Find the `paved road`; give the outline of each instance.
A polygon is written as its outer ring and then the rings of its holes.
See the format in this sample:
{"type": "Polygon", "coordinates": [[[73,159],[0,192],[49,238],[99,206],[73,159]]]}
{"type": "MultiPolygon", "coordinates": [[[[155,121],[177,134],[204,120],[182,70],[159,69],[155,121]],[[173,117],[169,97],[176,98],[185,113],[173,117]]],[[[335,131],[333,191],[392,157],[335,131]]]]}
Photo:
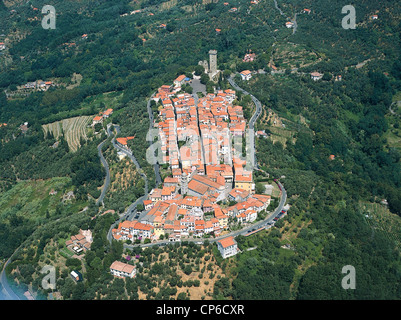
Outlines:
{"type": "Polygon", "coordinates": [[[274,0],[275,8],[279,11],[281,15],[284,15],[283,11],[278,7],[278,5],[277,0],[274,0]]]}
{"type": "MultiPolygon", "coordinates": [[[[199,130],[199,134],[200,136],[199,140],[201,148],[201,163],[205,164],[206,163],[205,150],[203,142],[202,131],[203,130],[199,130]]],[[[198,112],[198,106],[199,98],[197,94],[198,91],[192,93],[192,95],[194,99],[194,103],[196,107],[197,112],[198,112]]],[[[199,116],[197,113],[197,124],[198,128],[200,128],[199,116]]],[[[201,82],[198,79],[199,83],[201,82]]],[[[193,81],[195,81],[194,79],[193,81]]]]}
{"type": "MultiPolygon", "coordinates": [[[[110,172],[108,164],[106,160],[103,155],[102,150],[103,145],[107,142],[107,139],[100,143],[97,148],[98,150],[98,154],[102,164],[106,171],[106,175],[105,180],[101,194],[99,198],[97,199],[96,204],[100,204],[104,205],[103,202],[105,196],[107,191],[110,184],[110,172]]],[[[107,135],[111,136],[109,135],[113,133],[109,131],[109,126],[111,125],[109,124],[106,131],[107,135]]]]}
{"type": "MultiPolygon", "coordinates": [[[[111,242],[112,238],[112,229],[118,226],[121,221],[127,220],[140,219],[146,212],[137,213],[136,206],[139,204],[143,204],[143,201],[147,199],[149,194],[149,183],[147,177],[141,168],[138,162],[134,156],[129,152],[121,147],[115,142],[115,137],[112,140],[113,147],[124,153],[133,161],[141,175],[145,181],[145,194],[130,205],[124,213],[120,215],[120,218],[111,226],[107,235],[108,242],[111,242]]],[[[152,94],[147,103],[147,108],[149,119],[149,130],[153,129],[154,119],[153,112],[151,106],[152,96],[153,98],[154,94],[152,94]]],[[[162,183],[160,172],[159,163],[155,163],[154,166],[155,178],[156,186],[162,183]]],[[[117,135],[120,131],[120,127],[117,125],[113,125],[117,132],[117,135]]],[[[109,137],[111,134],[111,127],[108,127],[107,129],[109,137]]],[[[149,145],[152,145],[153,141],[149,141],[149,145]]]]}
{"type": "Polygon", "coordinates": [[[10,263],[12,257],[10,257],[8,261],[5,264],[1,272],[0,277],[0,283],[2,287],[0,293],[0,300],[21,300],[13,291],[9,285],[6,277],[6,273],[5,270],[6,266],[10,263]]]}
{"type": "MultiPolygon", "coordinates": [[[[140,198],[147,197],[149,192],[148,179],[146,175],[135,157],[131,152],[125,149],[119,145],[115,142],[115,136],[111,141],[114,148],[123,153],[126,154],[135,165],[139,173],[144,180],[145,182],[145,192],[144,196],[140,198]]],[[[120,131],[120,127],[118,125],[114,125],[114,126],[119,134],[120,131]]],[[[139,199],[131,205],[130,208],[139,203],[139,199]]],[[[109,128],[108,127],[109,134],[111,133],[109,128]]]]}
{"type": "Polygon", "coordinates": [[[294,18],[291,22],[294,24],[293,30],[293,34],[295,34],[297,30],[298,26],[297,21],[297,14],[299,13],[295,13],[294,18]]]}
{"type": "Polygon", "coordinates": [[[230,77],[227,79],[232,86],[237,90],[242,92],[247,95],[250,95],[251,98],[256,107],[255,113],[252,116],[249,122],[249,141],[250,145],[249,150],[251,154],[250,156],[253,161],[253,167],[254,169],[258,169],[258,168],[255,149],[255,136],[254,132],[255,128],[255,123],[258,117],[261,115],[262,111],[262,103],[251,94],[237,85],[232,77],[230,77]]]}
{"type": "MultiPolygon", "coordinates": [[[[139,198],[135,201],[127,208],[125,212],[121,214],[119,220],[112,225],[109,230],[107,237],[108,241],[111,242],[112,236],[111,230],[117,226],[118,226],[118,223],[124,220],[131,220],[136,216],[137,212],[136,208],[138,204],[143,204],[143,201],[147,199],[149,194],[149,183],[146,175],[143,171],[140,165],[135,157],[132,153],[127,150],[123,148],[115,142],[115,135],[111,141],[114,148],[123,153],[126,154],[135,165],[139,173],[145,182],[144,195],[139,198]]],[[[117,135],[120,131],[120,127],[117,125],[113,125],[117,132],[117,135]]],[[[112,134],[110,125],[107,129],[109,137],[112,134]]]]}
{"type": "MultiPolygon", "coordinates": [[[[149,99],[147,103],[147,107],[149,119],[149,130],[153,129],[154,119],[153,112],[151,106],[152,97],[155,95],[153,93],[150,99],[149,99]]],[[[154,168],[156,180],[156,186],[157,186],[162,183],[162,181],[160,173],[159,165],[157,162],[155,165],[154,163],[154,168]]],[[[153,141],[149,141],[149,145],[152,145],[153,141]]]]}

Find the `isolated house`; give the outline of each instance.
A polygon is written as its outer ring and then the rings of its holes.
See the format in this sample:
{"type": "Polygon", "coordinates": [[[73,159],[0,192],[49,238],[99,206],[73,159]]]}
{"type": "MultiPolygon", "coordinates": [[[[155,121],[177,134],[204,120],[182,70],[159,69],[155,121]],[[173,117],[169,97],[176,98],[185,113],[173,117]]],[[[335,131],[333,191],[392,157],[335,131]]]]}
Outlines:
{"type": "Polygon", "coordinates": [[[324,75],[318,72],[314,72],[309,75],[311,75],[311,79],[315,81],[317,81],[321,79],[322,79],[323,76],[324,75]]]}
{"type": "Polygon", "coordinates": [[[72,279],[76,282],[79,282],[83,280],[82,274],[78,271],[76,270],[72,270],[74,271],[71,271],[70,275],[72,279]]]}
{"type": "Polygon", "coordinates": [[[119,277],[121,278],[128,277],[132,278],[135,277],[136,271],[136,270],[135,266],[131,265],[119,261],[115,261],[111,264],[110,269],[110,271],[113,276],[119,277]]]}
{"type": "Polygon", "coordinates": [[[117,144],[121,147],[129,151],[130,151],[129,147],[128,146],[128,141],[131,140],[132,140],[136,137],[132,136],[130,137],[126,137],[116,138],[117,144]]]}
{"type": "Polygon", "coordinates": [[[242,80],[246,80],[247,81],[251,79],[252,75],[250,70],[245,70],[240,73],[242,80]]]}
{"type": "Polygon", "coordinates": [[[228,237],[218,241],[217,243],[218,249],[221,254],[223,258],[224,259],[233,256],[237,254],[239,250],[237,244],[237,243],[234,238],[235,237],[229,236],[231,237],[228,237]]]}
{"type": "Polygon", "coordinates": [[[287,22],[286,23],[286,27],[288,28],[292,28],[294,25],[294,23],[289,21],[287,22]]]}
{"type": "Polygon", "coordinates": [[[110,108],[108,109],[105,111],[104,110],[103,116],[104,118],[108,118],[113,112],[113,109],[110,108]]]}
{"type": "Polygon", "coordinates": [[[95,116],[93,120],[92,125],[93,126],[98,123],[102,123],[103,121],[103,117],[101,116],[95,116]]]}

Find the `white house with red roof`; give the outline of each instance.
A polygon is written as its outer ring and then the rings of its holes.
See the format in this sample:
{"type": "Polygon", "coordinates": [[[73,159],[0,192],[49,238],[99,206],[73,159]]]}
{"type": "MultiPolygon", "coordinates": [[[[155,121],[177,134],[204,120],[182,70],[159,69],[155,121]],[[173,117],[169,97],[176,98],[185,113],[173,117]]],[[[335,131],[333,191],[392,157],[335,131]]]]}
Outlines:
{"type": "Polygon", "coordinates": [[[249,70],[244,70],[241,72],[240,73],[242,80],[243,80],[247,81],[251,79],[252,75],[251,71],[249,70]]]}
{"type": "Polygon", "coordinates": [[[107,118],[113,113],[113,109],[109,108],[110,109],[105,110],[103,114],[104,119],[105,118],[107,118]]]}
{"type": "Polygon", "coordinates": [[[136,269],[135,266],[118,261],[115,261],[111,264],[110,269],[110,273],[114,276],[122,278],[128,277],[131,278],[135,277],[136,273],[136,269]]]}
{"type": "Polygon", "coordinates": [[[103,121],[103,117],[99,115],[97,117],[96,115],[93,119],[92,126],[93,126],[98,123],[102,123],[103,121]]]}
{"type": "Polygon", "coordinates": [[[174,81],[174,85],[177,87],[181,87],[185,82],[186,77],[185,75],[181,75],[177,77],[174,81]]]}
{"type": "Polygon", "coordinates": [[[223,258],[223,259],[236,255],[239,251],[237,243],[234,238],[235,237],[230,236],[225,238],[218,241],[217,242],[217,247],[223,258]]]}
{"type": "Polygon", "coordinates": [[[318,72],[313,72],[309,75],[311,75],[311,79],[315,81],[317,81],[321,79],[322,79],[323,76],[324,75],[318,72]]]}

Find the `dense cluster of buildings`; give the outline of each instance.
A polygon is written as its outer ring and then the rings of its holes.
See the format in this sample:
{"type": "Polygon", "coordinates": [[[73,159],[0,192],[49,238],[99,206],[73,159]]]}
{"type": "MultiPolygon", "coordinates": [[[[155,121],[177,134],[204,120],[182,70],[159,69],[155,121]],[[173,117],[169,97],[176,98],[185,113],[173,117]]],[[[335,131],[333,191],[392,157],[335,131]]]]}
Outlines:
{"type": "Polygon", "coordinates": [[[111,231],[115,240],[133,240],[147,238],[151,240],[164,239],[179,241],[184,237],[201,237],[209,235],[220,236],[229,226],[229,221],[237,221],[243,223],[252,223],[257,217],[258,212],[266,209],[270,202],[270,196],[256,194],[252,171],[246,169],[246,161],[232,149],[232,138],[236,136],[243,138],[245,134],[246,123],[241,106],[232,105],[236,98],[235,91],[229,89],[224,91],[220,90],[197,99],[192,95],[180,92],[180,87],[186,78],[180,75],[172,86],[162,85],[153,98],[158,105],[159,121],[154,124],[158,131],[161,144],[161,162],[169,164],[170,175],[164,179],[162,187],[153,189],[144,203],[146,213],[137,221],[124,221],[111,231]]]}
{"type": "MultiPolygon", "coordinates": [[[[235,197],[239,202],[224,208],[216,203],[216,197],[212,195],[200,197],[187,195],[175,194],[172,199],[165,200],[155,199],[145,201],[146,206],[150,202],[150,209],[144,217],[139,221],[131,221],[127,220],[119,224],[118,227],[112,230],[112,234],[116,240],[129,240],[133,241],[137,239],[142,240],[147,238],[151,240],[168,239],[171,241],[179,241],[184,237],[202,237],[206,235],[212,235],[217,236],[221,235],[224,230],[228,229],[229,223],[229,218],[236,218],[238,222],[244,223],[250,223],[256,220],[258,212],[266,209],[270,202],[270,196],[253,194],[241,199],[241,196],[235,197]]],[[[241,194],[248,193],[243,190],[233,189],[230,194],[241,194]]]]}

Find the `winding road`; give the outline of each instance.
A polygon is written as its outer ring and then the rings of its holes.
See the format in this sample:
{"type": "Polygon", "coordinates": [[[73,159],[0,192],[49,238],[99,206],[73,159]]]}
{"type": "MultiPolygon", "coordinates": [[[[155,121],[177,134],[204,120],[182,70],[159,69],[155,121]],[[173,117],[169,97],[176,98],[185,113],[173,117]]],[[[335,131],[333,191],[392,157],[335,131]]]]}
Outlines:
{"type": "MultiPolygon", "coordinates": [[[[105,180],[100,197],[97,199],[96,204],[98,205],[101,203],[104,207],[104,205],[103,201],[107,191],[110,184],[110,172],[108,164],[106,160],[103,155],[102,150],[103,145],[107,142],[108,138],[98,145],[97,150],[98,148],[98,154],[102,164],[106,171],[106,175],[105,180]]],[[[110,133],[108,129],[106,131],[108,137],[110,137],[110,133]]]]}
{"type": "MultiPolygon", "coordinates": [[[[297,14],[299,13],[295,13],[294,17],[295,18],[290,21],[294,24],[293,27],[293,34],[295,34],[297,30],[298,25],[297,24],[297,14]]],[[[284,12],[280,9],[278,5],[277,0],[274,0],[274,4],[276,9],[279,11],[280,15],[285,16],[284,12]]]]}
{"type": "MultiPolygon", "coordinates": [[[[144,180],[145,182],[145,192],[143,196],[139,198],[129,206],[123,214],[121,214],[118,220],[110,226],[107,236],[108,241],[111,243],[112,239],[112,229],[116,227],[121,221],[126,220],[132,220],[135,216],[135,219],[140,219],[142,215],[147,214],[144,212],[138,214],[136,208],[138,204],[142,204],[144,200],[148,199],[149,191],[149,183],[146,174],[144,173],[137,160],[132,153],[118,145],[115,141],[115,136],[112,140],[113,147],[119,151],[127,155],[135,165],[138,171],[144,180]]],[[[154,95],[153,93],[147,102],[147,108],[149,119],[149,130],[153,129],[154,119],[153,112],[151,106],[151,102],[154,95]]],[[[162,183],[160,172],[159,163],[156,162],[153,166],[154,167],[156,187],[157,186],[162,183]]],[[[107,128],[107,132],[108,136],[111,136],[111,126],[113,126],[117,132],[117,135],[120,131],[120,127],[114,124],[112,125],[110,124],[107,128]]],[[[151,146],[153,142],[149,140],[149,145],[151,146]]]]}
{"type": "Polygon", "coordinates": [[[232,77],[230,77],[227,79],[231,86],[238,91],[240,91],[247,95],[250,95],[251,98],[256,107],[255,113],[252,116],[249,122],[249,140],[250,146],[249,150],[251,154],[251,158],[253,161],[253,168],[255,169],[259,169],[257,163],[256,155],[255,150],[255,134],[254,134],[256,119],[261,115],[262,111],[262,106],[261,102],[252,95],[237,85],[232,77]]]}
{"type": "Polygon", "coordinates": [[[7,279],[5,269],[7,265],[11,262],[12,258],[12,256],[11,256],[4,265],[0,275],[0,282],[1,286],[0,295],[0,300],[21,300],[18,295],[14,293],[14,292],[9,285],[7,279]]]}
{"type": "MultiPolygon", "coordinates": [[[[145,182],[144,195],[137,199],[127,208],[125,212],[121,214],[119,219],[111,226],[107,235],[108,242],[111,242],[112,238],[112,229],[122,221],[125,220],[132,220],[137,213],[137,209],[136,208],[138,204],[143,204],[143,201],[147,199],[149,194],[149,184],[148,179],[146,175],[135,157],[131,152],[125,149],[115,142],[115,136],[111,141],[114,148],[123,153],[126,154],[135,165],[139,173],[145,182]]],[[[111,126],[114,126],[118,134],[120,131],[120,127],[114,124],[107,127],[109,137],[112,133],[111,130],[111,126]]]]}
{"type": "Polygon", "coordinates": [[[278,5],[277,0],[274,0],[275,8],[279,11],[281,15],[284,15],[283,11],[278,7],[278,5]]]}

